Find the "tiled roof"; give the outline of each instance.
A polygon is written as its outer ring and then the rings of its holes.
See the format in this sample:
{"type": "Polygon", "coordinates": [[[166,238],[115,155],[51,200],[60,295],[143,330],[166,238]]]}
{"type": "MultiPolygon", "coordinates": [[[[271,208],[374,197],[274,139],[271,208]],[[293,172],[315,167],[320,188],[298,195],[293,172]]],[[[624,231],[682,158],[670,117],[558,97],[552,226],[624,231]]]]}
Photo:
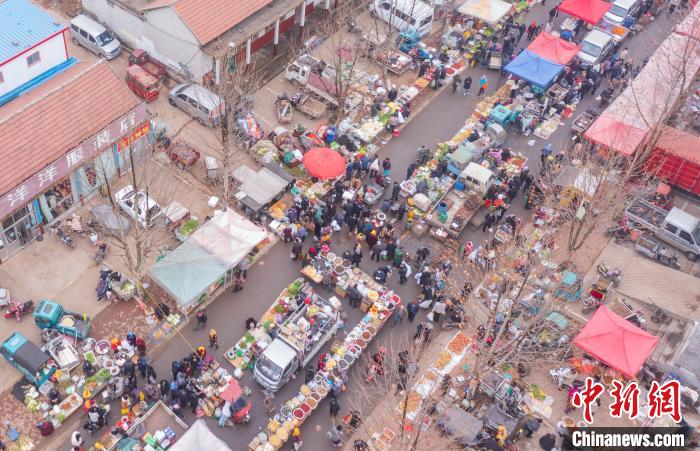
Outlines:
{"type": "Polygon", "coordinates": [[[51,16],[38,7],[34,5],[28,0],[0,0],[0,64],[66,28],[51,16]]]}
{"type": "Polygon", "coordinates": [[[156,0],[143,9],[150,10],[169,6],[174,8],[177,13],[202,45],[204,45],[220,36],[272,2],[272,0],[248,0],[244,1],[238,0],[156,0]]]}
{"type": "Polygon", "coordinates": [[[113,72],[107,63],[103,61],[94,64],[80,63],[53,78],[41,86],[0,108],[0,195],[7,192],[96,133],[133,108],[139,103],[123,81],[113,72]]]}

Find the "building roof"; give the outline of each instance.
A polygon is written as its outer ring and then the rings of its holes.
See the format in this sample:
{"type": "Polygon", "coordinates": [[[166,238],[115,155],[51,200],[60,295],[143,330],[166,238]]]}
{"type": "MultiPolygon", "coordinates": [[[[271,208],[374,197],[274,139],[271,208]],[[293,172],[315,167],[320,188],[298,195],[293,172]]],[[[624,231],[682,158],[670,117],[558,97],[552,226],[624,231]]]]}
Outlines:
{"type": "Polygon", "coordinates": [[[202,45],[209,43],[272,2],[272,0],[250,0],[243,2],[233,2],[225,0],[155,0],[142,10],[151,10],[166,7],[172,7],[202,45]]]}
{"type": "Polygon", "coordinates": [[[41,9],[33,4],[28,0],[0,0],[0,65],[5,62],[50,37],[66,29],[66,26],[60,23],[41,9]]]}
{"type": "Polygon", "coordinates": [[[93,64],[79,63],[45,83],[39,88],[24,95],[0,108],[0,175],[0,194],[4,194],[102,129],[140,103],[126,85],[111,69],[107,63],[102,60],[93,64]]]}

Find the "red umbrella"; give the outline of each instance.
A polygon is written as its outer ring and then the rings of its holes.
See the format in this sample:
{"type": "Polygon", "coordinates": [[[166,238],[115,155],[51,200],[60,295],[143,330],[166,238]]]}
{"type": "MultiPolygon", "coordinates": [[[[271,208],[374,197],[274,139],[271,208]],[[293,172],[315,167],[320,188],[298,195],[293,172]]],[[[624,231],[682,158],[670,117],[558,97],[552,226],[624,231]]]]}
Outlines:
{"type": "Polygon", "coordinates": [[[303,163],[310,175],[320,179],[332,179],[344,174],[346,167],[346,161],[339,153],[329,148],[322,148],[313,148],[304,154],[303,163]]]}

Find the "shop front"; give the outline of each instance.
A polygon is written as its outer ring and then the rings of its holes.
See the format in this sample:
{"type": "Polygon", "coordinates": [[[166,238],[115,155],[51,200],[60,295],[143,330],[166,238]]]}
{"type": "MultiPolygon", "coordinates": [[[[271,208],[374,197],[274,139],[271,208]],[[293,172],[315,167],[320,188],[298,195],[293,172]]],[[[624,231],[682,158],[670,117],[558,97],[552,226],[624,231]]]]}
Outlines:
{"type": "Polygon", "coordinates": [[[140,104],[76,147],[68,150],[65,154],[25,180],[19,185],[0,196],[0,217],[2,217],[0,233],[0,262],[15,253],[42,232],[41,225],[48,225],[63,217],[95,192],[109,180],[115,176],[127,172],[130,167],[130,152],[134,153],[134,161],[141,161],[148,153],[148,143],[151,129],[145,105],[140,104]]]}

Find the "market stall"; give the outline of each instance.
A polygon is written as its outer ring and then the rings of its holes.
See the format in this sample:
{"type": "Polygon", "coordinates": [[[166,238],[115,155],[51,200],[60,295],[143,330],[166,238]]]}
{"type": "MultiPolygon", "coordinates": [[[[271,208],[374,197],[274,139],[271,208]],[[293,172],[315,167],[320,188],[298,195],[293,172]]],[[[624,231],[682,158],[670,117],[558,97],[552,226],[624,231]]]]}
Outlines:
{"type": "Polygon", "coordinates": [[[515,76],[527,81],[540,89],[546,89],[563,70],[565,65],[552,62],[528,50],[524,50],[509,63],[503,70],[515,76]]]}
{"type": "Polygon", "coordinates": [[[618,371],[628,378],[634,378],[646,360],[653,351],[659,339],[612,312],[602,304],[574,340],[574,344],[592,356],[618,371]]]}
{"type": "Polygon", "coordinates": [[[485,22],[488,24],[493,24],[497,23],[512,11],[513,6],[509,3],[501,0],[468,0],[458,7],[459,14],[472,17],[485,22]]]}
{"type": "Polygon", "coordinates": [[[161,401],[157,401],[150,406],[145,408],[142,416],[136,420],[126,432],[124,437],[119,440],[111,440],[108,436],[113,434],[106,434],[102,444],[107,450],[132,451],[143,449],[165,449],[175,445],[186,432],[188,427],[168,406],[161,401]]]}
{"type": "Polygon", "coordinates": [[[610,9],[612,4],[601,0],[565,0],[557,6],[557,10],[578,18],[592,25],[595,25],[601,21],[606,12],[610,9]]]}
{"type": "Polygon", "coordinates": [[[288,181],[266,167],[263,167],[256,171],[249,167],[242,165],[234,169],[231,174],[231,178],[238,184],[238,188],[234,195],[242,209],[247,212],[254,213],[259,213],[266,208],[273,202],[281,197],[289,185],[288,181]]]}
{"type": "Polygon", "coordinates": [[[556,64],[566,65],[575,57],[580,49],[579,45],[569,42],[543,31],[528,45],[527,50],[530,52],[556,64]]]}
{"type": "Polygon", "coordinates": [[[232,210],[215,212],[215,216],[201,226],[182,244],[159,261],[149,271],[150,277],[170,296],[175,300],[179,309],[186,315],[207,299],[219,286],[223,285],[231,270],[255,248],[267,239],[265,231],[232,210]]]}
{"type": "Polygon", "coordinates": [[[307,384],[302,385],[298,394],[283,404],[279,411],[270,419],[264,430],[253,438],[248,447],[253,450],[271,448],[278,449],[291,438],[292,429],[301,425],[319,406],[332,390],[344,384],[347,379],[346,373],[355,361],[359,360],[361,355],[388,320],[402,300],[391,291],[383,291],[372,305],[369,311],[365,313],[361,321],[345,336],[344,340],[331,350],[332,354],[325,364],[325,368],[317,372],[312,380],[307,384]]]}
{"type": "Polygon", "coordinates": [[[311,149],[304,154],[303,163],[306,169],[311,176],[321,180],[334,179],[344,174],[346,166],[346,160],[337,152],[329,148],[316,147],[311,149]]]}
{"type": "Polygon", "coordinates": [[[197,450],[220,451],[231,451],[231,448],[222,440],[217,437],[209,428],[204,420],[198,418],[190,427],[169,449],[171,451],[186,451],[197,450]]]}

